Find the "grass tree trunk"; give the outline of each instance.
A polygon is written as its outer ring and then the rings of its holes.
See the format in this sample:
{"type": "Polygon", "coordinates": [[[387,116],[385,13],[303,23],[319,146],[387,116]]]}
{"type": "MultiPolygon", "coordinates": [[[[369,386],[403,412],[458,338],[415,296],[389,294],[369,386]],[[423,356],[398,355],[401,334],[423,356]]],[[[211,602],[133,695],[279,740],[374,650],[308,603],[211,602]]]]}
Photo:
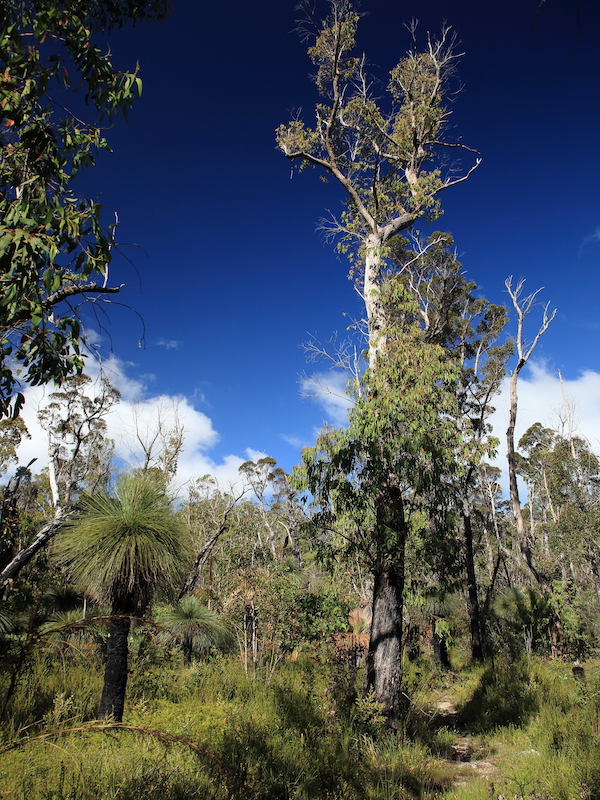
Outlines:
{"type": "Polygon", "coordinates": [[[122,616],[128,611],[123,608],[113,607],[113,617],[110,621],[108,627],[109,632],[103,690],[101,697],[98,715],[100,719],[111,717],[117,722],[121,722],[123,717],[126,690],[128,675],[128,639],[131,623],[129,616],[122,616]]]}
{"type": "Polygon", "coordinates": [[[193,639],[191,635],[184,635],[182,643],[182,651],[184,659],[184,664],[188,666],[192,663],[193,647],[193,639]]]}
{"type": "Polygon", "coordinates": [[[100,718],[112,716],[117,722],[122,720],[128,672],[128,638],[132,615],[141,616],[150,603],[155,588],[167,589],[182,578],[182,566],[189,562],[191,551],[189,535],[180,517],[174,513],[172,502],[161,483],[146,475],[123,475],[118,481],[114,496],[102,490],[94,494],[82,494],[78,501],[78,512],[56,541],[54,553],[74,581],[100,602],[111,604],[104,684],[98,713],[100,718]]]}

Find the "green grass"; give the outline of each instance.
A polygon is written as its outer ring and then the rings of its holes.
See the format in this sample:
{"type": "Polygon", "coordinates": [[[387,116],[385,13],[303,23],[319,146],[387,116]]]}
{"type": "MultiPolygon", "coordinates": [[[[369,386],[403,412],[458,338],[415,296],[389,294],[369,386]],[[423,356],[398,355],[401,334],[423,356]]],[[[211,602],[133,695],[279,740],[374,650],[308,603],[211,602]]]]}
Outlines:
{"type": "Polygon", "coordinates": [[[471,715],[476,707],[481,713],[478,739],[490,748],[494,772],[485,779],[473,780],[455,787],[451,794],[453,800],[482,800],[503,796],[509,800],[597,800],[600,796],[600,744],[598,740],[599,687],[599,664],[591,663],[586,666],[587,684],[584,688],[575,681],[568,663],[535,661],[524,662],[514,671],[514,665],[504,665],[506,673],[514,678],[512,682],[495,675],[484,674],[469,709],[471,715]],[[507,691],[512,689],[512,696],[500,697],[500,687],[505,685],[507,691]]]}
{"type": "Polygon", "coordinates": [[[111,729],[92,721],[101,686],[101,663],[93,657],[73,652],[67,657],[42,651],[22,674],[2,730],[3,743],[22,742],[0,756],[0,797],[9,800],[95,800],[99,798],[177,800],[200,797],[210,800],[321,800],[326,798],[352,800],[493,800],[502,795],[508,800],[600,800],[600,746],[597,739],[600,704],[600,665],[586,664],[587,686],[576,684],[569,665],[528,662],[490,666],[458,674],[431,670],[425,664],[407,672],[406,691],[411,697],[405,729],[399,737],[384,732],[376,704],[363,698],[352,706],[336,704],[327,667],[311,655],[282,665],[270,682],[248,680],[236,658],[224,657],[186,667],[177,653],[143,653],[135,656],[124,729],[111,729]],[[457,708],[461,703],[470,727],[473,758],[487,764],[484,776],[470,765],[450,761],[460,732],[446,728],[432,711],[440,698],[450,698],[457,708]]]}

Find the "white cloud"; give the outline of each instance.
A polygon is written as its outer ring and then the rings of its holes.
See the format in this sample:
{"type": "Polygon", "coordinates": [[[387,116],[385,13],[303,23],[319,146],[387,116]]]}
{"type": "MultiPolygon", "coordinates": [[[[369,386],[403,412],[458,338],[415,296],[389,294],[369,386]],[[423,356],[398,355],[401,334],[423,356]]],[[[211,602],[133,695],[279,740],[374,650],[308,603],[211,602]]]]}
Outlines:
{"type": "Polygon", "coordinates": [[[347,425],[347,415],[353,404],[352,400],[345,393],[348,377],[346,373],[341,370],[332,370],[324,372],[317,372],[301,379],[301,394],[313,400],[321,406],[327,415],[324,421],[337,427],[347,425]]]}
{"type": "Polygon", "coordinates": [[[600,242],[600,226],[597,226],[594,232],[585,237],[584,238],[580,246],[579,253],[588,245],[594,242],[600,242]]]}
{"type": "Polygon", "coordinates": [[[268,457],[267,453],[250,448],[246,448],[245,452],[247,456],[246,461],[250,460],[256,462],[261,459],[268,457]]]}
{"type": "MultiPolygon", "coordinates": [[[[121,361],[114,356],[101,364],[91,357],[86,364],[86,372],[95,383],[103,372],[121,393],[121,400],[106,416],[109,437],[115,440],[117,458],[130,467],[140,463],[142,446],[136,439],[138,435],[144,441],[148,442],[158,421],[168,430],[174,426],[176,418],[184,433],[184,442],[173,487],[177,491],[185,492],[185,483],[208,474],[215,476],[219,486],[224,488],[240,483],[238,469],[246,460],[264,457],[265,453],[247,448],[242,455],[231,454],[225,455],[220,463],[210,457],[209,452],[218,442],[219,436],[208,416],[197,410],[187,398],[163,395],[147,396],[148,386],[143,380],[131,378],[126,372],[132,365],[121,361]]],[[[39,472],[48,464],[46,434],[37,419],[38,410],[45,404],[54,387],[28,387],[25,391],[26,402],[22,414],[32,439],[24,440],[19,449],[19,463],[26,464],[33,458],[37,459],[32,468],[34,472],[39,472]]],[[[93,383],[89,390],[91,396],[97,384],[93,383]]]]}
{"type": "Polygon", "coordinates": [[[181,343],[176,340],[167,340],[161,337],[157,342],[157,345],[164,347],[168,350],[173,349],[178,349],[181,343]]]}
{"type": "Polygon", "coordinates": [[[124,362],[114,356],[112,356],[100,364],[97,360],[90,357],[86,363],[85,371],[95,382],[103,372],[114,387],[119,390],[121,394],[121,402],[136,402],[142,398],[147,388],[147,383],[155,378],[154,376],[146,375],[136,379],[130,378],[126,373],[127,368],[134,366],[129,362],[124,362]]]}
{"type": "Polygon", "coordinates": [[[293,447],[298,449],[302,449],[303,447],[310,446],[314,445],[314,440],[309,441],[309,440],[296,435],[280,434],[281,438],[287,443],[293,447]]]}
{"type": "Polygon", "coordinates": [[[196,453],[204,451],[215,445],[219,437],[208,417],[194,408],[184,397],[159,395],[143,399],[138,397],[120,402],[106,417],[110,437],[116,441],[120,456],[132,467],[144,460],[143,450],[150,447],[158,432],[162,430],[166,435],[177,427],[182,429],[184,441],[180,462],[185,456],[189,460],[196,453]]]}

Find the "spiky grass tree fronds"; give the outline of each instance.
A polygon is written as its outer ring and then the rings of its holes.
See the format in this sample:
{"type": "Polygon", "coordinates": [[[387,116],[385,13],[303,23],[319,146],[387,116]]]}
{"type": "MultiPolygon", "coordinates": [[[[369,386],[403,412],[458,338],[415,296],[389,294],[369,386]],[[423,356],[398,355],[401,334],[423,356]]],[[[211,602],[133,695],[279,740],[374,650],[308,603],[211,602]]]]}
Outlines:
{"type": "Polygon", "coordinates": [[[225,649],[231,645],[233,637],[231,627],[218,613],[202,604],[197,596],[191,595],[185,597],[175,606],[164,609],[161,614],[161,622],[171,636],[181,643],[184,658],[186,663],[190,664],[193,652],[206,651],[212,646],[225,649]]]}
{"type": "Polygon", "coordinates": [[[2,638],[8,634],[13,632],[15,625],[14,620],[2,612],[0,612],[0,638],[2,638]]]}
{"type": "Polygon", "coordinates": [[[97,600],[111,604],[111,615],[104,686],[98,717],[113,716],[118,722],[122,719],[127,678],[127,643],[132,615],[143,615],[156,589],[170,589],[187,568],[190,554],[189,533],[175,511],[163,486],[142,475],[125,475],[118,481],[115,496],[104,491],[81,497],[77,515],[56,540],[55,554],[71,575],[74,581],[97,600]]]}
{"type": "Polygon", "coordinates": [[[124,598],[137,614],[144,611],[156,589],[169,589],[177,578],[185,569],[189,555],[189,538],[184,525],[173,509],[172,502],[163,488],[144,476],[125,475],[120,478],[114,497],[103,491],[93,495],[84,495],[79,504],[79,512],[56,542],[56,554],[77,584],[85,588],[98,601],[113,604],[124,598]]]}
{"type": "Polygon", "coordinates": [[[94,635],[99,629],[99,622],[93,617],[83,617],[81,610],[75,609],[67,611],[60,611],[50,615],[46,621],[41,625],[39,631],[42,636],[65,640],[75,635],[94,635]]]}
{"type": "Polygon", "coordinates": [[[550,597],[545,597],[532,586],[521,588],[514,587],[496,601],[496,613],[502,619],[512,632],[518,636],[523,636],[525,648],[527,652],[542,650],[549,647],[551,639],[552,622],[555,615],[555,611],[550,597]]]}
{"type": "Polygon", "coordinates": [[[75,610],[82,611],[84,603],[84,594],[74,586],[69,585],[50,588],[45,594],[42,599],[42,606],[45,614],[49,616],[55,614],[66,613],[75,610]]]}

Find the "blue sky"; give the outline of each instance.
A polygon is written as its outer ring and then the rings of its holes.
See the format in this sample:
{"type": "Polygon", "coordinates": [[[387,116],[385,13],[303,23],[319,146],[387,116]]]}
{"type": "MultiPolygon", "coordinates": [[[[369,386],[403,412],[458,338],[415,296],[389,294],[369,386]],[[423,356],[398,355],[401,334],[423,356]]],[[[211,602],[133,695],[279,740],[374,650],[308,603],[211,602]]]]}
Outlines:
{"type": "MultiPolygon", "coordinates": [[[[137,244],[123,249],[129,259],[116,258],[110,281],[127,284],[119,300],[144,318],[145,336],[138,316],[126,307],[111,307],[100,337],[127,398],[154,403],[158,396],[183,398],[190,428],[203,428],[192,444],[208,468],[247,459],[249,452],[267,452],[288,470],[299,460],[299,446],[311,443],[323,420],[339,421],[340,407],[300,396],[301,375],[326,370],[326,364],[308,364],[301,346],[312,334],[325,341],[361,311],[343,260],[317,230],[320,217],[341,210],[343,196],[337,186],[321,184],[315,172],[291,175],[289,162],[275,149],[274,130],[300,108],[308,122],[317,98],[305,45],[294,31],[295,3],[284,0],[235,0],[219,4],[176,0],[166,22],[120,30],[107,39],[118,67],[130,70],[138,60],[145,88],[127,123],[121,120],[106,134],[114,153],[100,155],[97,166],[79,178],[79,193],[99,198],[110,216],[119,213],[121,241],[137,244]]],[[[480,150],[484,162],[468,182],[449,190],[442,198],[445,214],[434,228],[452,232],[466,272],[490,300],[505,303],[504,279],[512,273],[559,309],[536,352],[537,372],[529,372],[532,413],[547,423],[560,369],[572,394],[581,393],[584,434],[600,438],[599,356],[600,326],[600,6],[592,0],[546,0],[536,17],[537,0],[363,0],[358,41],[382,81],[411,43],[403,23],[418,17],[422,36],[447,22],[458,32],[465,54],[457,69],[463,89],[454,102],[452,123],[463,142],[480,150]]],[[[97,322],[85,311],[86,324],[97,331],[97,322]]]]}

